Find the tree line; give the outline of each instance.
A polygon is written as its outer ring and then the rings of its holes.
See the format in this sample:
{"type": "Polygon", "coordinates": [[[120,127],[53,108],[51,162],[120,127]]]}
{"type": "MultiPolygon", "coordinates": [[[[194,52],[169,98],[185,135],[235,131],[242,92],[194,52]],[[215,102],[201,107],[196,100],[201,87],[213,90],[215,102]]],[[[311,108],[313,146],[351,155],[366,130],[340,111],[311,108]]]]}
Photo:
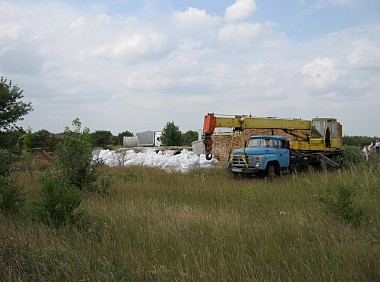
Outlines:
{"type": "MultiPolygon", "coordinates": [[[[25,150],[42,149],[52,151],[56,148],[57,144],[63,139],[63,133],[52,133],[44,129],[34,132],[29,130],[27,131],[21,128],[6,131],[0,132],[0,148],[11,150],[25,150]]],[[[191,142],[198,140],[198,132],[189,130],[183,134],[173,122],[168,122],[163,131],[161,139],[163,146],[191,146],[191,142]]],[[[92,147],[101,147],[107,149],[115,148],[123,145],[123,137],[130,137],[135,135],[129,131],[124,131],[114,136],[111,131],[105,130],[97,130],[89,133],[92,147]]]]}
{"type": "Polygon", "coordinates": [[[375,143],[377,139],[378,141],[380,138],[375,136],[374,137],[362,136],[343,136],[342,139],[343,145],[348,146],[350,146],[361,147],[370,145],[372,142],[375,143]]]}

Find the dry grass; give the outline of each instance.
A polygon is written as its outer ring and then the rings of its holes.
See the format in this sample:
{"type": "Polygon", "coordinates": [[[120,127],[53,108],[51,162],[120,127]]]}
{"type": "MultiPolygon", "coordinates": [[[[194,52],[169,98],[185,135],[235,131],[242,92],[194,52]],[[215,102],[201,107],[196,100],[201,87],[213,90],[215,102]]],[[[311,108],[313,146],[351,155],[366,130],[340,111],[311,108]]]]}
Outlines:
{"type": "MultiPolygon", "coordinates": [[[[111,183],[109,194],[104,197],[95,193],[87,193],[80,207],[87,211],[82,226],[69,226],[56,230],[33,220],[26,214],[21,218],[1,217],[0,230],[0,276],[6,280],[133,281],[139,280],[182,281],[380,281],[380,231],[380,196],[379,191],[380,175],[378,170],[368,166],[340,172],[287,176],[271,183],[261,179],[235,180],[222,169],[192,171],[188,174],[166,173],[160,170],[136,167],[132,168],[104,168],[101,172],[102,177],[111,183]],[[358,228],[341,220],[318,197],[338,183],[355,188],[354,203],[364,210],[369,219],[358,228]]],[[[27,191],[29,200],[38,198],[37,173],[20,173],[19,178],[27,191]]]]}

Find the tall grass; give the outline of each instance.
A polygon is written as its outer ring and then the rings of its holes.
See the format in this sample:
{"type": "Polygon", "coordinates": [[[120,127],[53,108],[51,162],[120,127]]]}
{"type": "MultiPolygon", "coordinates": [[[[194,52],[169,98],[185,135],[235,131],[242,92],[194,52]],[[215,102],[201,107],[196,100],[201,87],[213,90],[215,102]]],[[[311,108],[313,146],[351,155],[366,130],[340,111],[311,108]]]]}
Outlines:
{"type": "MultiPolygon", "coordinates": [[[[380,281],[380,275],[380,188],[380,172],[377,167],[366,165],[351,168],[343,171],[312,173],[285,176],[271,183],[261,179],[237,180],[229,176],[224,169],[196,170],[187,174],[173,173],[168,174],[160,170],[137,167],[129,168],[102,168],[101,179],[111,184],[108,195],[93,193],[85,194],[80,208],[87,211],[79,223],[55,229],[33,220],[27,209],[23,217],[0,217],[0,275],[4,280],[133,281],[155,280],[168,281],[380,281]],[[349,212],[360,211],[363,215],[359,225],[344,219],[340,210],[332,208],[339,204],[348,208],[349,212]],[[345,202],[339,199],[340,190],[351,191],[345,202]]],[[[28,195],[35,200],[39,194],[35,174],[29,173],[18,173],[28,195]]]]}

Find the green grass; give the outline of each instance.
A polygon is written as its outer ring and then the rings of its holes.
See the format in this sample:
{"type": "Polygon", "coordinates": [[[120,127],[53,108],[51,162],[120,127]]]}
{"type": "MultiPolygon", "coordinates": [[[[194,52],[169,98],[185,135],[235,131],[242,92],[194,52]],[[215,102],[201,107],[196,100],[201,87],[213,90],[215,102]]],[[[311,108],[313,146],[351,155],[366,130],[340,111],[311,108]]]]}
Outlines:
{"type": "MultiPolygon", "coordinates": [[[[168,174],[160,170],[137,167],[129,168],[103,168],[101,174],[111,185],[107,196],[96,193],[86,193],[80,208],[86,212],[80,224],[55,229],[34,220],[28,204],[20,217],[0,217],[0,275],[4,280],[85,281],[143,281],[147,280],[170,281],[380,281],[380,171],[376,166],[364,165],[342,171],[313,173],[285,176],[273,182],[262,179],[249,179],[237,180],[229,176],[224,169],[196,170],[187,174],[173,173],[168,174]],[[360,224],[345,219],[344,214],[356,216],[356,211],[361,211],[360,224]],[[339,195],[346,190],[351,192],[343,201],[339,195]]],[[[39,195],[38,172],[18,172],[17,176],[26,190],[27,202],[38,199],[39,195]]]]}

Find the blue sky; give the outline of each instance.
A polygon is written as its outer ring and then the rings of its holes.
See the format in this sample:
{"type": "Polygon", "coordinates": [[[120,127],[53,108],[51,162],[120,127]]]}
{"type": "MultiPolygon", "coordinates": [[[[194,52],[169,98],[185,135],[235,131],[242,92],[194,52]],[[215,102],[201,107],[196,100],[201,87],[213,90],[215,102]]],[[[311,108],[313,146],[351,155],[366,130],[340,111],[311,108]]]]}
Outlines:
{"type": "Polygon", "coordinates": [[[211,112],[223,114],[251,114],[255,116],[271,116],[310,119],[317,116],[337,117],[344,127],[344,135],[380,136],[380,130],[376,122],[380,117],[380,5],[379,0],[307,0],[281,1],[277,0],[197,1],[164,0],[152,1],[123,1],[119,0],[87,1],[0,0],[0,75],[11,80],[24,90],[25,101],[31,101],[35,109],[19,125],[34,130],[46,129],[52,132],[62,132],[77,116],[89,130],[110,130],[115,134],[127,130],[135,133],[150,130],[161,130],[168,121],[174,121],[183,132],[202,128],[204,114],[211,112]]]}

